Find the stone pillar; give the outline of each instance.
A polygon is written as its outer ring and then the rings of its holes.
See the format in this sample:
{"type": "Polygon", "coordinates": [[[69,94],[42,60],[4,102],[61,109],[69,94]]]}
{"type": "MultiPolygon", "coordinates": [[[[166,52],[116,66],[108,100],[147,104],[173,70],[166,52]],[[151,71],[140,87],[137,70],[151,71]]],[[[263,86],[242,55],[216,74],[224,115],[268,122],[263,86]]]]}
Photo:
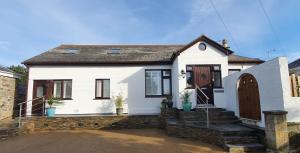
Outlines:
{"type": "Polygon", "coordinates": [[[270,152],[281,153],[288,153],[289,151],[289,140],[287,124],[286,117],[287,112],[285,111],[264,111],[265,120],[265,124],[266,142],[267,148],[270,152]]]}

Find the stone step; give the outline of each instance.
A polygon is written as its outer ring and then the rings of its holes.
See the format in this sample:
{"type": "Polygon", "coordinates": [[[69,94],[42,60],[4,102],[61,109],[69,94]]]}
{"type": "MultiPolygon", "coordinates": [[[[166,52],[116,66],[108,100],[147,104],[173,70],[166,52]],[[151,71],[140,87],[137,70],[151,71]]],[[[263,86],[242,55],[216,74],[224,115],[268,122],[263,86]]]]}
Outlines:
{"type": "Polygon", "coordinates": [[[260,143],[258,138],[255,136],[231,136],[227,137],[223,137],[223,140],[222,141],[226,144],[239,144],[243,143],[241,144],[256,143],[260,143]]]}
{"type": "Polygon", "coordinates": [[[254,136],[254,133],[247,131],[227,131],[225,132],[221,132],[222,136],[225,137],[239,137],[237,136],[242,137],[249,137],[254,136]]]}
{"type": "Polygon", "coordinates": [[[242,152],[241,151],[248,153],[254,153],[263,152],[265,151],[265,147],[261,144],[257,143],[253,143],[249,144],[236,144],[234,145],[230,144],[226,144],[225,147],[228,151],[229,149],[229,152],[240,152],[238,151],[242,152]]]}
{"type": "MultiPolygon", "coordinates": [[[[209,116],[209,120],[215,121],[226,120],[237,120],[239,119],[235,116],[228,116],[224,115],[226,116],[209,116]]],[[[205,121],[207,120],[207,116],[187,116],[189,117],[185,117],[181,120],[190,121],[205,121]]]]}
{"type": "MultiPolygon", "coordinates": [[[[220,120],[214,121],[216,120],[211,121],[210,119],[209,124],[215,125],[218,124],[234,124],[242,122],[239,120],[220,120]]],[[[207,123],[207,121],[185,121],[185,125],[188,126],[199,126],[206,125],[207,123]]]]}

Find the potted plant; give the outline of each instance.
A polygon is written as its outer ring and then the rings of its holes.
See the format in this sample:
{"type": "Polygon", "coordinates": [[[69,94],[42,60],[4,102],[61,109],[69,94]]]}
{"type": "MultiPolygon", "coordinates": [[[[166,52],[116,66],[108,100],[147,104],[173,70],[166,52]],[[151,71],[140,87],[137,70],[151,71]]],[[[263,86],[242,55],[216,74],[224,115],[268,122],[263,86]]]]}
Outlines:
{"type": "Polygon", "coordinates": [[[161,103],[161,107],[162,109],[166,109],[168,100],[167,99],[163,99],[161,103]]]}
{"type": "Polygon", "coordinates": [[[166,95],[167,103],[168,108],[173,108],[173,103],[172,98],[174,98],[170,95],[166,95]]]}
{"type": "Polygon", "coordinates": [[[124,102],[122,95],[118,95],[118,97],[117,95],[115,99],[116,111],[117,115],[122,115],[123,113],[123,100],[124,102]]]}
{"type": "Polygon", "coordinates": [[[52,106],[54,105],[52,104],[56,104],[61,102],[56,98],[52,97],[47,100],[46,101],[49,107],[47,108],[46,109],[46,113],[47,117],[52,117],[56,114],[55,113],[56,108],[52,106]]]}
{"type": "Polygon", "coordinates": [[[191,110],[192,106],[192,104],[189,100],[191,93],[188,91],[186,89],[182,95],[183,105],[183,109],[185,112],[189,112],[191,110]]]}

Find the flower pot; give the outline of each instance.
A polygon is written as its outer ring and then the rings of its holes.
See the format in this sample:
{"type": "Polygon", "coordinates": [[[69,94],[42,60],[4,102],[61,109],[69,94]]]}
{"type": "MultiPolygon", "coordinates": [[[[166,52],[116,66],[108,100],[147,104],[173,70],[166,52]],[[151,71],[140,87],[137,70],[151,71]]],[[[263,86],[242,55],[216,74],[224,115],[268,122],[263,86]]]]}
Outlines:
{"type": "Polygon", "coordinates": [[[183,103],[183,108],[184,112],[190,112],[190,111],[192,107],[192,103],[188,102],[184,102],[186,103],[183,103]]]}
{"type": "Polygon", "coordinates": [[[47,117],[54,117],[55,113],[55,108],[53,107],[49,108],[46,108],[46,113],[47,117]]]}
{"type": "Polygon", "coordinates": [[[123,108],[117,108],[116,111],[117,115],[122,115],[123,113],[123,108]]]}
{"type": "Polygon", "coordinates": [[[173,108],[173,102],[171,101],[169,102],[167,102],[167,104],[168,108],[173,108]]]}

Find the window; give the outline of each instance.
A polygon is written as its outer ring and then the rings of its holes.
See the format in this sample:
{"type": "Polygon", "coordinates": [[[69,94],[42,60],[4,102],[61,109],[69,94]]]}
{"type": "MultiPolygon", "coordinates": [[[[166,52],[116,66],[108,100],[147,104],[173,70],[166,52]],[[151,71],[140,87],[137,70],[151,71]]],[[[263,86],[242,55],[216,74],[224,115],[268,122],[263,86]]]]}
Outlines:
{"type": "Polygon", "coordinates": [[[171,86],[171,71],[169,70],[146,70],[145,73],[145,93],[146,97],[157,96],[171,95],[172,91],[171,86]]]}
{"type": "Polygon", "coordinates": [[[233,73],[241,71],[240,69],[229,69],[228,72],[229,75],[233,74],[233,73]]]}
{"type": "Polygon", "coordinates": [[[53,82],[55,83],[54,84],[53,95],[55,98],[66,99],[71,99],[72,95],[72,80],[57,80],[53,82]]]}
{"type": "Polygon", "coordinates": [[[213,71],[212,69],[213,73],[213,84],[214,88],[222,88],[222,80],[221,71],[221,67],[219,65],[215,65],[214,67],[213,65],[213,71]]]}
{"type": "Polygon", "coordinates": [[[95,97],[97,99],[110,99],[110,80],[108,79],[96,79],[95,97]]]}
{"type": "Polygon", "coordinates": [[[187,88],[193,88],[194,87],[194,83],[193,70],[192,66],[187,66],[186,69],[186,78],[187,88]]]}

